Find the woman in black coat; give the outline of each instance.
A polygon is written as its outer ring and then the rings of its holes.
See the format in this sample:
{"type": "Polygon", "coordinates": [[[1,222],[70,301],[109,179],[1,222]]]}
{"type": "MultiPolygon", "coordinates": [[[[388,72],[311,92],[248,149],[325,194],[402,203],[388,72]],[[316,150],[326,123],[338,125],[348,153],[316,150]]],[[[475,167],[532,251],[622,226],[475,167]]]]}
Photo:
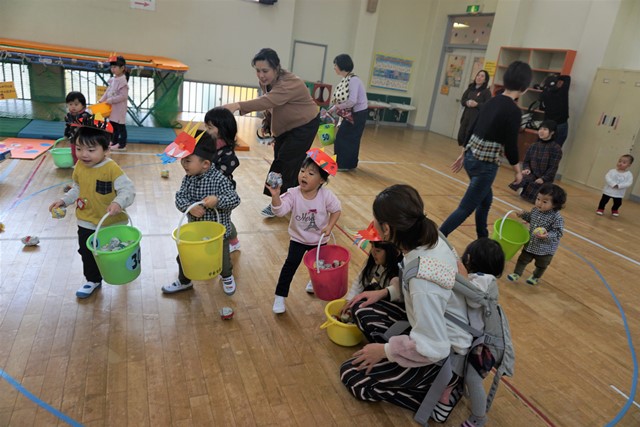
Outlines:
{"type": "Polygon", "coordinates": [[[491,94],[488,88],[489,76],[488,72],[484,70],[480,70],[476,75],[473,82],[471,83],[463,94],[461,101],[461,105],[465,107],[461,118],[458,136],[458,146],[465,146],[469,136],[469,132],[478,114],[480,107],[491,98],[491,94]]]}

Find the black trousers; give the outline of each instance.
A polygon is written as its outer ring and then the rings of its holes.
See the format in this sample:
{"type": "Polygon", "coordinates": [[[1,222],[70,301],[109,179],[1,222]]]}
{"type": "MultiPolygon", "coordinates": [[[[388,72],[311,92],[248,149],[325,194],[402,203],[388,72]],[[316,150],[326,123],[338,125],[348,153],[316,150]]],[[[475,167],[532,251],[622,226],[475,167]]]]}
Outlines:
{"type": "MultiPolygon", "coordinates": [[[[281,193],[285,193],[287,189],[298,185],[298,174],[307,152],[312,145],[320,123],[318,115],[308,123],[293,129],[275,137],[274,150],[274,159],[270,167],[269,172],[276,172],[282,174],[283,184],[281,188],[281,193]]],[[[271,193],[264,187],[263,193],[271,198],[271,193]]]]}
{"type": "Polygon", "coordinates": [[[354,123],[353,124],[346,120],[343,120],[338,130],[334,145],[334,151],[337,157],[338,168],[343,169],[353,169],[358,166],[359,156],[359,149],[363,132],[365,128],[368,110],[366,109],[353,114],[354,123]]]}
{"type": "Polygon", "coordinates": [[[281,271],[278,281],[275,293],[278,296],[287,297],[289,292],[291,282],[306,252],[318,246],[316,245],[307,245],[290,240],[290,243],[287,257],[281,271]]]}
{"type": "Polygon", "coordinates": [[[609,200],[613,199],[612,211],[615,211],[620,210],[619,209],[622,204],[622,198],[617,198],[609,196],[605,194],[603,194],[598,206],[598,210],[604,210],[605,207],[609,200]]]}
{"type": "Polygon", "coordinates": [[[101,283],[102,277],[92,252],[86,246],[87,239],[96,231],[94,230],[78,226],[78,239],[79,247],[78,252],[81,256],[83,264],[83,272],[86,280],[90,282],[101,283]]]}
{"type": "Polygon", "coordinates": [[[120,147],[125,147],[127,143],[127,132],[126,125],[114,122],[110,122],[112,125],[114,130],[112,140],[112,144],[116,144],[120,147]]]}

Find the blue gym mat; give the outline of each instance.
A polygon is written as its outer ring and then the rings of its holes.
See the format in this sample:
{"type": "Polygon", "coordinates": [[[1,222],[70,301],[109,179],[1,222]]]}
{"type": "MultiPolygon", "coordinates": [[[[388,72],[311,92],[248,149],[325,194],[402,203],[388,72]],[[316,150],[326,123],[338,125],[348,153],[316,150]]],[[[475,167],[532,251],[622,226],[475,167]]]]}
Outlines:
{"type": "MultiPolygon", "coordinates": [[[[170,144],[176,138],[176,134],[174,130],[169,128],[127,126],[127,142],[136,143],[161,144],[170,144]]],[[[65,122],[61,122],[37,120],[33,120],[23,128],[17,135],[20,138],[49,139],[58,139],[64,135],[65,122]]]]}

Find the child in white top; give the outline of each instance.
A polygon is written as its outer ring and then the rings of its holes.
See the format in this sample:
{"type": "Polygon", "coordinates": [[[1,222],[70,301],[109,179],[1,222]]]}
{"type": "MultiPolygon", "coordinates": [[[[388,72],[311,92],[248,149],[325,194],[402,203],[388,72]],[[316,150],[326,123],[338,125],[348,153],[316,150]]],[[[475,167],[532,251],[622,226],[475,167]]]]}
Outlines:
{"type": "MultiPolygon", "coordinates": [[[[281,186],[273,187],[265,185],[272,196],[271,208],[275,216],[283,216],[290,213],[291,217],[289,226],[290,244],[287,258],[282,268],[276,289],[273,310],[277,315],[285,312],[285,299],[288,295],[291,282],[296,271],[307,251],[317,246],[318,242],[322,239],[322,244],[326,244],[330,234],[341,213],[341,203],[332,192],[322,187],[328,180],[329,170],[335,174],[337,167],[334,160],[316,148],[307,152],[308,156],[302,164],[298,176],[299,186],[288,189],[285,194],[280,195],[281,186]]],[[[313,293],[313,288],[308,283],[307,292],[313,293]]]]}
{"type": "Polygon", "coordinates": [[[634,160],[633,156],[626,154],[619,158],[615,169],[611,169],[605,176],[606,183],[603,190],[603,194],[597,209],[596,214],[602,216],[604,213],[604,208],[611,198],[614,200],[612,208],[612,217],[619,217],[619,211],[626,189],[632,185],[633,181],[633,174],[628,170],[634,160]]]}

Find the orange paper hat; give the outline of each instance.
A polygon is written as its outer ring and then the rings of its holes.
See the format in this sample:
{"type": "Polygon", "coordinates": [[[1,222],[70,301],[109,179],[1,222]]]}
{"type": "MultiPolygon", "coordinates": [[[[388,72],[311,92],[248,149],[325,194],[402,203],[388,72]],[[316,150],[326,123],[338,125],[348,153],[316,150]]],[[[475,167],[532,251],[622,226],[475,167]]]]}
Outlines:
{"type": "Polygon", "coordinates": [[[116,52],[110,52],[110,53],[108,57],[108,62],[116,62],[117,60],[117,56],[118,56],[116,52]]]}
{"type": "Polygon", "coordinates": [[[170,157],[177,159],[181,159],[190,155],[193,154],[196,145],[204,133],[203,131],[196,139],[195,135],[199,127],[199,123],[194,124],[191,128],[192,122],[189,122],[184,129],[176,138],[172,143],[168,145],[164,151],[164,153],[170,157]]]}
{"type": "Polygon", "coordinates": [[[335,156],[330,156],[324,152],[323,148],[313,148],[306,152],[306,153],[318,166],[330,175],[335,176],[337,172],[337,164],[335,160],[335,156]]]}
{"type": "Polygon", "coordinates": [[[374,226],[374,222],[372,221],[371,221],[367,228],[363,230],[359,230],[358,235],[363,239],[365,239],[371,241],[382,241],[382,240],[374,226]]]}

